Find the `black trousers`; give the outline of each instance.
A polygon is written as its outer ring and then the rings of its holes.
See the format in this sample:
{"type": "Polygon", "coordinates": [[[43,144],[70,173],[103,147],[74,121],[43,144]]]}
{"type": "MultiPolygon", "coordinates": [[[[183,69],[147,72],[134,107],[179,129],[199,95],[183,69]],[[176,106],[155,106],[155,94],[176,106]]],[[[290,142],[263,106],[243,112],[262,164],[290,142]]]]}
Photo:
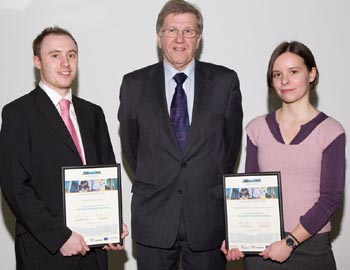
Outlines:
{"type": "Polygon", "coordinates": [[[306,241],[296,248],[286,262],[280,263],[269,260],[264,260],[259,256],[246,256],[244,260],[244,269],[247,270],[336,270],[336,265],[331,246],[328,233],[320,233],[322,234],[317,234],[306,241]]]}
{"type": "Polygon", "coordinates": [[[225,270],[226,266],[226,261],[219,247],[213,250],[201,251],[192,251],[187,242],[185,226],[183,218],[181,218],[177,240],[173,246],[168,249],[146,246],[136,242],[137,248],[137,260],[138,270],[178,270],[180,261],[184,270],[225,270]]]}
{"type": "Polygon", "coordinates": [[[16,236],[15,243],[17,270],[107,270],[108,266],[106,252],[100,248],[92,249],[84,256],[79,255],[67,257],[61,255],[59,251],[55,254],[52,254],[47,250],[30,234],[27,232],[16,236]]]}

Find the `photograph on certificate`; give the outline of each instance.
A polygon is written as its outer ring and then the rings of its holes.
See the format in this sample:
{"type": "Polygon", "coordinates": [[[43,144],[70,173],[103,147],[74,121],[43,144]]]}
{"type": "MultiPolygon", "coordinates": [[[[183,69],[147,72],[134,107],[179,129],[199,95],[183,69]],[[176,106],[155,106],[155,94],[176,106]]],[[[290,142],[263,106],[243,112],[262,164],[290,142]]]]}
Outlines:
{"type": "Polygon", "coordinates": [[[110,243],[121,244],[122,222],[122,212],[120,168],[120,164],[115,165],[101,166],[64,167],[62,170],[63,178],[63,186],[65,217],[66,224],[71,230],[80,234],[84,237],[85,242],[90,246],[101,246],[110,243]]]}
{"type": "Polygon", "coordinates": [[[258,253],[266,249],[268,245],[283,238],[283,222],[280,172],[265,172],[263,173],[247,174],[243,173],[237,174],[224,175],[223,179],[225,215],[226,221],[226,243],[227,249],[237,248],[244,253],[258,253]]]}

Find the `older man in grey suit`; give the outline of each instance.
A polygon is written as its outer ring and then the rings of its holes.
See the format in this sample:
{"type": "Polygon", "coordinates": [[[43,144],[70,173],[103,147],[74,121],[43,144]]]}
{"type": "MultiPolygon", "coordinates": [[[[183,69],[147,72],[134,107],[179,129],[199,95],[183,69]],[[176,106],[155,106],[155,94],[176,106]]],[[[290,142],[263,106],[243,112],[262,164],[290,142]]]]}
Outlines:
{"type": "Polygon", "coordinates": [[[125,75],[121,86],[119,115],[121,142],[124,155],[135,177],[132,189],[132,235],[137,244],[137,253],[138,269],[177,269],[181,254],[183,268],[203,270],[225,269],[225,260],[220,250],[220,246],[225,237],[222,175],[233,172],[241,144],[242,128],[242,117],[241,96],[238,77],[234,71],[224,67],[196,60],[195,55],[200,43],[203,26],[202,15],[196,7],[182,0],[171,0],[165,4],[158,17],[157,26],[158,45],[163,54],[163,61],[125,75]]]}

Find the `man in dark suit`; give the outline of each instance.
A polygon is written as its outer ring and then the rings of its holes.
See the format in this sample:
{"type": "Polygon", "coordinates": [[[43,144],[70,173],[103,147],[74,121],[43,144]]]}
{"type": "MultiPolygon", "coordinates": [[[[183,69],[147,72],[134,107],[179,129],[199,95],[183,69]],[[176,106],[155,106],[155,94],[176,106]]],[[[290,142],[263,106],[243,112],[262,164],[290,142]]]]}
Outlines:
{"type": "Polygon", "coordinates": [[[125,75],[121,86],[119,115],[120,133],[123,153],[135,177],[132,189],[132,235],[137,247],[137,261],[139,270],[170,269],[178,269],[179,259],[181,255],[183,269],[214,270],[225,269],[225,260],[220,250],[220,246],[225,237],[223,194],[222,178],[224,174],[233,172],[240,148],[242,132],[242,117],[241,96],[238,77],[234,71],[222,66],[201,62],[195,59],[195,53],[200,43],[203,26],[202,15],[196,7],[182,0],[172,0],[167,2],[159,14],[157,24],[157,33],[158,45],[163,54],[163,61],[125,75]]]}
{"type": "MultiPolygon", "coordinates": [[[[0,168],[3,173],[0,176],[2,192],[16,218],[16,230],[15,245],[17,265],[17,269],[44,270],[50,269],[65,270],[76,269],[93,270],[107,269],[106,250],[120,250],[123,246],[110,244],[102,248],[89,248],[81,235],[69,229],[63,222],[62,182],[61,169],[65,166],[71,166],[115,164],[115,159],[107,127],[102,109],[96,105],[72,95],[71,85],[76,77],[78,61],[78,49],[76,41],[68,31],[58,27],[51,27],[43,30],[33,42],[34,55],[33,59],[35,67],[40,70],[41,80],[39,84],[33,91],[6,105],[2,112],[2,126],[0,136],[0,168]],[[73,127],[66,127],[63,117],[63,109],[60,104],[63,99],[68,105],[67,117],[73,127]]],[[[127,235],[126,227],[124,227],[123,239],[127,235]]]]}

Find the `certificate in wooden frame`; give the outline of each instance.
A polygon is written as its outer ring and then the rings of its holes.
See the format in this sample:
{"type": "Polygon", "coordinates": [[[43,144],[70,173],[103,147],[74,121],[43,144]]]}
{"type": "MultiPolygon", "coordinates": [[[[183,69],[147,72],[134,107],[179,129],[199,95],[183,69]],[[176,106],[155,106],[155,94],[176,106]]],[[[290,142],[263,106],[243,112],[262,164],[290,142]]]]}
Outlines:
{"type": "Polygon", "coordinates": [[[226,249],[237,248],[244,253],[250,254],[256,254],[266,249],[267,246],[274,242],[282,239],[284,235],[283,217],[280,172],[266,172],[262,173],[244,173],[224,175],[223,180],[223,185],[226,228],[226,249]]]}
{"type": "Polygon", "coordinates": [[[92,247],[105,245],[109,243],[122,244],[122,240],[121,236],[122,230],[122,201],[120,164],[114,165],[96,166],[66,167],[62,168],[63,187],[64,216],[66,225],[73,231],[82,235],[87,245],[92,247]]]}

